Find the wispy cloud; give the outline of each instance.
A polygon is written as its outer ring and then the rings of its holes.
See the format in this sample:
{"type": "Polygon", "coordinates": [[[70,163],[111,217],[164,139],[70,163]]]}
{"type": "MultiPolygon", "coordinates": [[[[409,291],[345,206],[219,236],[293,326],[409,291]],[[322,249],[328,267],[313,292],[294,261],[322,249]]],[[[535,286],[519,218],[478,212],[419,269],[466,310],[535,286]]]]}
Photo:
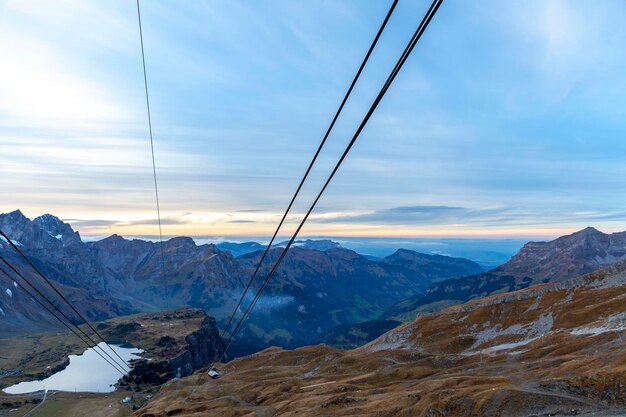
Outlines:
{"type": "MultiPolygon", "coordinates": [[[[626,167],[624,163],[626,124],[626,57],[621,48],[626,42],[625,5],[619,2],[552,1],[506,2],[492,0],[479,6],[472,2],[446,3],[375,114],[305,228],[309,234],[354,235],[476,233],[491,228],[503,234],[537,230],[577,228],[593,223],[608,230],[626,228],[622,209],[626,204],[626,167]]],[[[161,204],[165,233],[206,235],[267,234],[273,230],[389,4],[348,0],[294,5],[283,2],[142,2],[161,204]]],[[[10,0],[0,5],[0,188],[4,192],[0,212],[20,208],[32,216],[47,212],[82,221],[74,223],[83,233],[155,234],[155,207],[138,38],[134,4],[125,2],[10,0]]],[[[425,4],[402,1],[365,73],[286,224],[292,228],[305,211],[418,22],[425,4]]]]}

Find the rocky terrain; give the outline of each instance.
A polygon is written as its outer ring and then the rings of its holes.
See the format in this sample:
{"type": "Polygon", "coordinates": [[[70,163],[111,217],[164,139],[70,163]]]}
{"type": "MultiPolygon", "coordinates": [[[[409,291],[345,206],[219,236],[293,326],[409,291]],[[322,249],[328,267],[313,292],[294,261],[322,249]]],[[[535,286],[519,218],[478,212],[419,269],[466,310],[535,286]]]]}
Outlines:
{"type": "MultiPolygon", "coordinates": [[[[261,256],[260,249],[238,257],[213,245],[196,245],[192,238],[182,237],[169,239],[164,242],[164,278],[161,271],[160,244],[137,239],[129,240],[116,235],[94,242],[84,242],[70,226],[52,215],[44,215],[31,221],[18,211],[0,215],[0,226],[62,290],[91,321],[136,313],[186,307],[201,308],[223,325],[229,316],[261,256]]],[[[259,302],[251,319],[241,333],[239,341],[248,345],[248,351],[271,345],[293,347],[319,342],[325,333],[338,326],[375,319],[386,309],[395,303],[425,291],[432,282],[482,271],[479,265],[469,260],[401,251],[382,260],[370,260],[333,242],[304,240],[292,249],[259,302]]],[[[55,329],[57,325],[24,293],[14,285],[13,281],[0,274],[0,337],[55,329]]],[[[40,286],[41,282],[15,255],[6,242],[0,242],[0,254],[5,255],[40,286]]],[[[270,269],[266,264],[252,288],[256,288],[270,269]]],[[[279,246],[269,252],[268,261],[276,259],[282,250],[279,246]]]]}
{"type": "Polygon", "coordinates": [[[626,259],[626,232],[606,234],[590,227],[574,233],[548,242],[531,242],[526,244],[511,260],[499,267],[486,273],[448,280],[432,284],[424,294],[419,294],[402,301],[391,307],[381,315],[381,319],[411,320],[420,314],[437,311],[449,306],[494,294],[522,289],[534,284],[550,282],[563,282],[610,265],[620,260],[626,259]]]}
{"type": "Polygon", "coordinates": [[[402,324],[402,322],[390,320],[371,320],[364,322],[339,326],[333,329],[324,335],[322,339],[322,343],[331,346],[342,349],[353,349],[361,346],[373,340],[392,329],[402,324]]]}
{"type": "MultiPolygon", "coordinates": [[[[189,375],[222,354],[224,347],[214,320],[199,309],[181,309],[159,313],[149,313],[127,316],[92,324],[107,341],[114,344],[129,344],[144,350],[142,356],[149,359],[152,364],[166,364],[167,379],[177,375],[189,375]]],[[[49,333],[40,333],[27,336],[0,339],[0,349],[3,353],[0,359],[0,388],[22,381],[44,378],[66,366],[68,355],[82,353],[85,349],[85,344],[68,331],[49,333]]],[[[83,330],[90,333],[87,327],[83,325],[83,330]]]]}
{"type": "Polygon", "coordinates": [[[348,352],[321,345],[305,347],[290,351],[274,348],[233,361],[220,367],[223,377],[212,381],[202,372],[165,385],[150,403],[135,413],[135,417],[276,415],[295,416],[384,416],[453,417],[486,416],[490,417],[543,416],[621,416],[626,412],[626,262],[619,262],[611,267],[562,282],[540,284],[510,293],[492,296],[445,309],[438,313],[422,316],[387,333],[363,347],[348,352]]]}

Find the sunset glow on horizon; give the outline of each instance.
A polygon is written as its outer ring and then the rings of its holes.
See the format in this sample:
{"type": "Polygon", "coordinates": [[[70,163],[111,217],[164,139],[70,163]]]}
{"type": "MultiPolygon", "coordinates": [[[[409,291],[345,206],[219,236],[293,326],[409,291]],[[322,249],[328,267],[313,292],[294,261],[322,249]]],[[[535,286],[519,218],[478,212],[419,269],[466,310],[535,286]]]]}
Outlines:
{"type": "MultiPolygon", "coordinates": [[[[471,1],[452,2],[439,12],[442,23],[432,27],[403,69],[303,229],[302,236],[552,238],[591,226],[606,232],[626,230],[626,140],[626,98],[621,92],[626,83],[626,58],[620,46],[626,43],[626,4],[607,1],[590,8],[582,1],[532,1],[522,4],[492,1],[477,9],[471,1]]],[[[317,3],[253,2],[145,2],[142,11],[164,236],[271,236],[389,5],[372,1],[367,8],[352,0],[317,3]]],[[[31,218],[48,212],[68,222],[86,238],[111,235],[158,236],[155,201],[135,3],[129,2],[65,2],[8,0],[0,6],[0,56],[7,65],[0,66],[0,213],[20,209],[31,218]]],[[[288,219],[284,233],[292,231],[323,183],[398,56],[427,4],[408,0],[400,3],[288,219]]]]}

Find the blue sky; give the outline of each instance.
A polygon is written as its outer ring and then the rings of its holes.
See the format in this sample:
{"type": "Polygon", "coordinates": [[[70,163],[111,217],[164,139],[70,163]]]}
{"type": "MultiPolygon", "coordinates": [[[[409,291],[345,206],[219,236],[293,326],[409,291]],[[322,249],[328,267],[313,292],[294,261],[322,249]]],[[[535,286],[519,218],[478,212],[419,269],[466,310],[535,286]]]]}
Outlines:
{"type": "MultiPolygon", "coordinates": [[[[335,179],[303,234],[321,236],[551,237],[592,225],[606,231],[626,230],[626,49],[626,3],[618,1],[555,0],[514,2],[457,0],[445,2],[335,179]]],[[[383,1],[142,1],[142,12],[165,235],[264,236],[275,226],[391,2],[383,1]]],[[[134,1],[31,1],[5,0],[0,2],[0,186],[0,212],[20,209],[29,216],[50,212],[72,222],[84,235],[157,234],[135,5],[134,1]]],[[[366,110],[427,7],[425,1],[401,0],[395,13],[287,226],[293,228],[366,110]]]]}

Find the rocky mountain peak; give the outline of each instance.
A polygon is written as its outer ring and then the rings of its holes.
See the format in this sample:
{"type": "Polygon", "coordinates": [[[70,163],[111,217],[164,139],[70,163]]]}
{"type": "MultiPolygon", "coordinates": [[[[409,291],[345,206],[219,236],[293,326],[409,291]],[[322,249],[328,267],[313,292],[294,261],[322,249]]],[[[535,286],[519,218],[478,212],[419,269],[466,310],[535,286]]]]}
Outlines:
{"type": "Polygon", "coordinates": [[[622,233],[606,234],[592,227],[588,227],[572,234],[547,242],[531,242],[527,244],[508,262],[498,268],[494,272],[517,276],[527,276],[536,280],[561,281],[594,271],[626,258],[626,234],[622,233]]]}
{"type": "Polygon", "coordinates": [[[427,256],[427,255],[417,252],[411,250],[405,249],[400,248],[390,255],[384,258],[389,261],[396,260],[403,260],[410,259],[423,258],[427,256]]]}
{"type": "Polygon", "coordinates": [[[124,247],[127,245],[131,245],[132,241],[126,239],[122,236],[115,234],[111,235],[98,241],[93,242],[89,242],[88,245],[92,246],[113,248],[111,247],[124,247]]]}
{"type": "Polygon", "coordinates": [[[32,221],[33,225],[41,229],[46,232],[51,236],[62,242],[64,246],[82,242],[79,233],[73,230],[72,227],[55,216],[50,214],[45,214],[36,218],[32,221]]]}
{"type": "Polygon", "coordinates": [[[19,210],[14,211],[9,213],[4,214],[0,214],[0,228],[11,237],[12,237],[11,231],[24,230],[22,229],[27,228],[31,221],[19,210]]]}
{"type": "Polygon", "coordinates": [[[596,235],[601,234],[599,235],[604,235],[604,233],[593,227],[589,226],[579,231],[574,233],[573,235],[596,235]]]}
{"type": "Polygon", "coordinates": [[[196,246],[195,241],[190,237],[183,236],[179,237],[175,237],[170,239],[166,242],[167,246],[178,247],[194,247],[196,246]]]}
{"type": "Polygon", "coordinates": [[[28,220],[28,218],[21,212],[22,211],[18,209],[11,212],[4,214],[7,218],[15,221],[16,220],[28,220]]]}
{"type": "Polygon", "coordinates": [[[586,228],[569,235],[563,236],[557,239],[563,245],[589,244],[589,242],[603,242],[602,244],[610,239],[610,235],[604,233],[595,228],[591,227],[586,228]]]}
{"type": "MultiPolygon", "coordinates": [[[[323,251],[334,249],[343,248],[340,244],[331,240],[325,239],[319,240],[307,239],[305,240],[296,240],[292,245],[292,247],[298,247],[304,249],[323,251]]],[[[276,247],[283,247],[287,245],[288,241],[277,243],[276,247]]]]}

